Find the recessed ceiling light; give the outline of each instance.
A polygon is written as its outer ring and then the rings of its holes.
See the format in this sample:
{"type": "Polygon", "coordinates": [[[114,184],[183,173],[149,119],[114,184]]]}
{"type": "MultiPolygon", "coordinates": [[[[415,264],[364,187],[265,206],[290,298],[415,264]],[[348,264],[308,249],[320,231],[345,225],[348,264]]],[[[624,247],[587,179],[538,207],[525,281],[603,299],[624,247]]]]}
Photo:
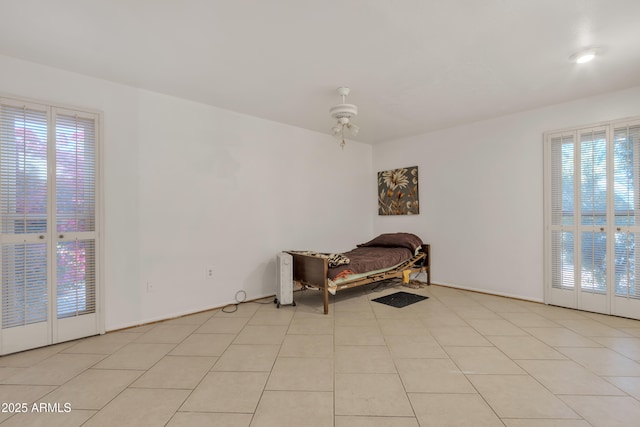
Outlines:
{"type": "Polygon", "coordinates": [[[581,64],[589,62],[595,58],[597,54],[597,49],[593,48],[590,48],[576,53],[570,57],[570,60],[579,64],[581,64]]]}

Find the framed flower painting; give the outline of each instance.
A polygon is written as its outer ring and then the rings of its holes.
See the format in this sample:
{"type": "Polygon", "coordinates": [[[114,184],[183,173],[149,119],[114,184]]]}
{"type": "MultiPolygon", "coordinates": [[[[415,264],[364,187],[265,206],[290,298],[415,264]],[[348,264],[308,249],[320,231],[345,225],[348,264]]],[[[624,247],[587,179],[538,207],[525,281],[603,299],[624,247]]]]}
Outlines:
{"type": "Polygon", "coordinates": [[[378,172],[378,205],[379,215],[408,215],[419,214],[418,170],[418,166],[390,170],[378,172]]]}

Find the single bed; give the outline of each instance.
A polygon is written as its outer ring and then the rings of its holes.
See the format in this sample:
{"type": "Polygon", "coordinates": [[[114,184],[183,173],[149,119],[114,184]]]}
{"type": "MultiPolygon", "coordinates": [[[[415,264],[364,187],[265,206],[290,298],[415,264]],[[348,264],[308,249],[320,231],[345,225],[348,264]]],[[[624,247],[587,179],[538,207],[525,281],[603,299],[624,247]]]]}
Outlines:
{"type": "Polygon", "coordinates": [[[368,242],[359,245],[353,250],[340,254],[330,254],[307,251],[286,251],[293,256],[293,280],[307,287],[317,288],[323,292],[324,314],[328,314],[329,293],[334,294],[338,291],[389,279],[402,277],[404,271],[418,272],[423,270],[427,275],[427,285],[430,285],[430,245],[424,244],[420,238],[410,233],[387,233],[379,236],[368,242]]]}

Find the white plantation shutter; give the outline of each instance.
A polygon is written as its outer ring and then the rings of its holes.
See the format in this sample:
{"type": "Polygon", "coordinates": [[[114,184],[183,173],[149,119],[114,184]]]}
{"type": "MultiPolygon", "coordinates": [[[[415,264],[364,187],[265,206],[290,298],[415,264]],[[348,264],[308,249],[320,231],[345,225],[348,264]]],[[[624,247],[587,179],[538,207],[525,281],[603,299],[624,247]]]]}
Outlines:
{"type": "Polygon", "coordinates": [[[623,297],[640,299],[640,278],[636,274],[636,266],[640,266],[640,249],[636,251],[635,243],[640,241],[640,123],[615,127],[613,139],[614,143],[614,205],[616,232],[615,237],[615,295],[623,297]]]}
{"type": "Polygon", "coordinates": [[[589,292],[606,293],[606,255],[607,237],[606,233],[607,207],[607,184],[606,165],[607,153],[606,128],[580,132],[580,171],[581,175],[580,194],[580,219],[582,228],[581,239],[581,290],[589,292]]]}
{"type": "Polygon", "coordinates": [[[606,292],[606,232],[593,232],[582,232],[582,246],[581,244],[582,253],[581,264],[582,262],[581,277],[581,291],[605,294],[606,292]]]}
{"type": "Polygon", "coordinates": [[[63,318],[95,313],[96,307],[96,286],[95,279],[96,275],[95,256],[95,240],[76,240],[67,242],[58,242],[57,247],[57,308],[58,318],[63,318]]]}
{"type": "Polygon", "coordinates": [[[551,207],[552,237],[551,249],[552,253],[552,287],[560,289],[575,287],[574,254],[574,188],[575,150],[574,135],[569,135],[558,135],[551,138],[551,163],[552,185],[551,189],[552,197],[551,207]]]}
{"type": "Polygon", "coordinates": [[[552,233],[552,254],[553,258],[552,265],[552,287],[560,289],[567,288],[573,288],[575,285],[575,276],[574,265],[572,261],[574,252],[574,232],[554,231],[552,233]]]}
{"type": "Polygon", "coordinates": [[[1,151],[0,180],[0,211],[2,215],[1,224],[3,234],[45,233],[47,229],[47,112],[31,109],[25,106],[0,105],[0,147],[1,151]]]}
{"type": "Polygon", "coordinates": [[[46,257],[47,251],[46,244],[2,244],[2,329],[28,325],[41,322],[46,322],[48,317],[47,268],[46,257]]]}
{"type": "Polygon", "coordinates": [[[47,158],[47,111],[31,105],[14,103],[0,100],[0,231],[2,235],[2,248],[0,252],[2,271],[1,279],[2,293],[2,329],[48,321],[47,258],[47,246],[43,241],[47,228],[48,203],[47,158]]]}
{"type": "Polygon", "coordinates": [[[606,224],[607,187],[606,176],[606,130],[593,130],[580,133],[580,161],[581,183],[580,193],[581,225],[586,226],[595,226],[600,227],[606,224]]]}
{"type": "Polygon", "coordinates": [[[56,119],[56,232],[74,231],[73,232],[95,231],[95,202],[96,194],[95,159],[95,119],[57,114],[56,119]]]}
{"type": "Polygon", "coordinates": [[[557,226],[567,225],[571,227],[574,223],[574,191],[575,147],[573,135],[563,135],[552,138],[552,173],[553,177],[552,192],[552,225],[557,226]]]}
{"type": "Polygon", "coordinates": [[[639,251],[635,250],[635,243],[640,241],[640,233],[626,232],[616,232],[615,237],[616,242],[615,247],[615,254],[616,260],[621,262],[615,264],[615,273],[616,277],[615,288],[615,292],[617,296],[640,299],[640,287],[636,273],[636,266],[638,263],[639,251]]]}
{"type": "Polygon", "coordinates": [[[56,248],[57,317],[61,318],[96,313],[96,262],[95,239],[96,175],[96,155],[95,120],[92,116],[86,117],[61,113],[56,115],[56,233],[59,239],[56,248]]]}

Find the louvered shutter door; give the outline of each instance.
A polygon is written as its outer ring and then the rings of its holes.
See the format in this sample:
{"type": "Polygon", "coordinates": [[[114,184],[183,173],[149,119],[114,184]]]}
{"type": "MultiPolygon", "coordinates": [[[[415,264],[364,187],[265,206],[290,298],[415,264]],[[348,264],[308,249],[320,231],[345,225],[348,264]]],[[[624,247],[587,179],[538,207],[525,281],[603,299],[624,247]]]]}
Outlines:
{"type": "Polygon", "coordinates": [[[593,130],[580,133],[580,169],[581,177],[580,200],[580,219],[582,228],[581,239],[581,287],[582,291],[605,294],[606,290],[606,252],[607,240],[606,229],[607,195],[606,159],[607,147],[605,130],[593,130]]]}
{"type": "Polygon", "coordinates": [[[636,251],[636,242],[640,243],[640,117],[545,134],[544,156],[545,168],[544,180],[545,204],[545,302],[552,304],[606,314],[611,314],[640,319],[640,278],[636,274],[636,266],[640,266],[640,249],[636,251]]]}
{"type": "Polygon", "coordinates": [[[0,266],[1,304],[0,355],[96,334],[101,328],[98,313],[98,265],[97,198],[98,156],[97,141],[99,113],[83,112],[7,98],[0,98],[0,266]]]}
{"type": "Polygon", "coordinates": [[[3,102],[0,106],[0,224],[2,235],[2,328],[5,329],[48,321],[47,245],[43,240],[47,229],[47,131],[47,111],[23,105],[14,105],[3,102]]]}
{"type": "Polygon", "coordinates": [[[551,207],[552,219],[552,229],[551,233],[552,239],[552,287],[559,289],[571,289],[575,287],[574,254],[574,239],[575,233],[572,229],[574,225],[574,170],[575,144],[573,135],[559,135],[551,138],[551,163],[552,185],[551,191],[552,195],[551,207]]]}
{"type": "Polygon", "coordinates": [[[616,230],[615,237],[615,296],[638,299],[640,298],[640,286],[638,277],[635,270],[640,256],[640,250],[636,251],[635,242],[640,240],[640,124],[614,127],[614,205],[616,230]]]}
{"type": "Polygon", "coordinates": [[[57,317],[64,318],[94,313],[96,309],[96,251],[95,242],[96,174],[96,150],[95,119],[76,115],[56,114],[56,233],[59,237],[56,248],[57,317]]]}

